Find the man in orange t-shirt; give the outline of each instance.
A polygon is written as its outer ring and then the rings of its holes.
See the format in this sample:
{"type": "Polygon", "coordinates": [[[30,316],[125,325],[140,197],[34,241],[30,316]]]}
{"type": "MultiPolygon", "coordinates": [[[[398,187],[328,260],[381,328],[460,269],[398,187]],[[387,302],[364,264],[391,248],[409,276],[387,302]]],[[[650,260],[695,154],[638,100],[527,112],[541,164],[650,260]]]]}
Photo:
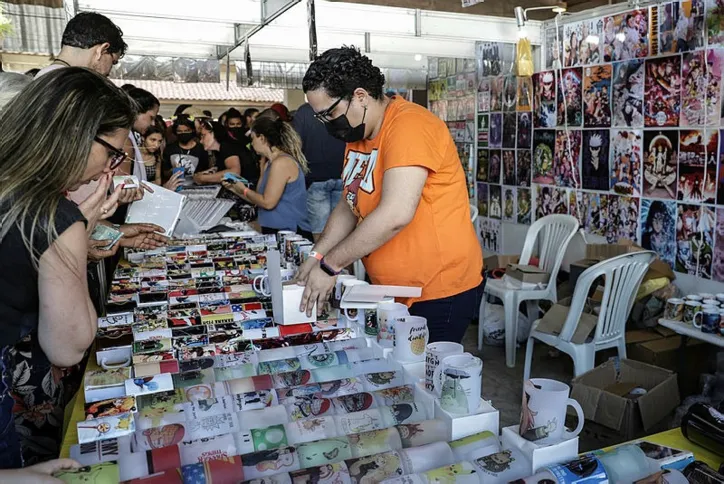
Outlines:
{"type": "Polygon", "coordinates": [[[422,286],[422,297],[406,300],[411,314],[427,317],[431,341],[460,341],[477,311],[482,295],[482,253],[472,225],[465,176],[453,141],[445,124],[426,109],[396,96],[388,97],[383,94],[384,77],[371,61],[354,48],[345,47],[326,51],[311,65],[304,78],[303,87],[318,120],[325,124],[330,134],[347,142],[343,175],[343,198],[332,213],[311,257],[300,269],[297,279],[306,286],[301,307],[310,313],[315,302],[325,301],[334,286],[336,273],[361,257],[373,284],[422,286]]]}

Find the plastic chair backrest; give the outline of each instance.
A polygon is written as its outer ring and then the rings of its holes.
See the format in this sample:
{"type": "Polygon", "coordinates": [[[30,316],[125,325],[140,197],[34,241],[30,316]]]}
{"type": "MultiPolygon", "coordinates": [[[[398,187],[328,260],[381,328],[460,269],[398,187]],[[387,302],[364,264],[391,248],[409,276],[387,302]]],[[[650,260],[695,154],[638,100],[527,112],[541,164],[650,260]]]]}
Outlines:
{"type": "Polygon", "coordinates": [[[604,292],[602,300],[593,342],[600,343],[618,338],[625,331],[625,324],[634,302],[641,283],[651,263],[657,255],[652,251],[640,251],[617,256],[600,262],[585,270],[578,278],[572,298],[571,307],[561,333],[560,338],[569,342],[574,333],[590,292],[591,286],[603,277],[604,292]]]}
{"type": "Polygon", "coordinates": [[[532,224],[527,233],[519,264],[528,264],[538,239],[538,252],[539,262],[538,267],[550,273],[552,282],[556,280],[557,274],[564,257],[568,245],[579,228],[579,222],[574,216],[556,214],[542,217],[532,224]]]}
{"type": "Polygon", "coordinates": [[[479,214],[479,210],[477,206],[472,204],[470,204],[471,221],[474,225],[479,214]]]}

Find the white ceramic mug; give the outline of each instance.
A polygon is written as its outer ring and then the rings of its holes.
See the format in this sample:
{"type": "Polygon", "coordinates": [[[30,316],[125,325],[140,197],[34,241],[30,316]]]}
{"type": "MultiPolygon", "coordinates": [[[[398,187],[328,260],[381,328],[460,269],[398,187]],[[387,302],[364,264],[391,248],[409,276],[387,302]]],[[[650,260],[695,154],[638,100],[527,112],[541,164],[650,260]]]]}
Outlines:
{"type": "Polygon", "coordinates": [[[377,318],[379,329],[377,336],[377,340],[380,346],[390,348],[394,346],[394,320],[399,317],[409,316],[409,311],[406,305],[395,302],[380,302],[377,307],[377,318]]]}
{"type": "Polygon", "coordinates": [[[721,303],[719,304],[724,304],[724,293],[718,293],[717,295],[716,293],[716,299],[721,303]]]}
{"type": "Polygon", "coordinates": [[[440,376],[434,380],[440,380],[439,391],[441,408],[449,413],[459,415],[469,415],[475,412],[480,405],[483,364],[481,359],[468,353],[458,355],[446,356],[435,371],[440,376]]]}
{"type": "Polygon", "coordinates": [[[693,317],[691,323],[696,329],[701,329],[705,318],[707,313],[708,314],[718,313],[720,307],[712,305],[706,305],[702,304],[699,311],[696,312],[693,317]]]}
{"type": "MultiPolygon", "coordinates": [[[[267,297],[271,296],[271,288],[269,287],[268,270],[265,270],[263,274],[255,277],[252,282],[252,287],[255,292],[263,296],[267,297]]],[[[295,271],[291,269],[281,269],[281,282],[292,280],[295,274],[295,271]]]]}
{"type": "Polygon", "coordinates": [[[425,357],[425,350],[429,337],[426,318],[418,316],[403,316],[405,317],[396,318],[394,322],[395,329],[394,336],[394,344],[393,355],[396,360],[406,362],[423,361],[425,357]]]}
{"type": "Polygon", "coordinates": [[[536,379],[527,380],[524,384],[524,389],[519,432],[522,437],[530,441],[546,445],[560,442],[577,436],[582,430],[584,423],[584,415],[580,404],[575,400],[569,398],[570,387],[562,382],[548,379],[536,379]],[[565,430],[566,406],[572,406],[577,413],[578,423],[576,429],[572,432],[565,430]]]}
{"type": "Polygon", "coordinates": [[[686,295],[684,299],[688,301],[693,301],[700,302],[704,299],[701,296],[697,295],[686,295]]]}
{"type": "Polygon", "coordinates": [[[463,353],[464,349],[463,345],[455,342],[435,342],[427,345],[425,359],[425,387],[427,391],[436,393],[436,387],[434,378],[436,370],[445,357],[463,353]]]}
{"type": "Polygon", "coordinates": [[[713,294],[709,293],[698,293],[698,296],[702,298],[702,300],[709,299],[714,299],[715,297],[713,294]]]}

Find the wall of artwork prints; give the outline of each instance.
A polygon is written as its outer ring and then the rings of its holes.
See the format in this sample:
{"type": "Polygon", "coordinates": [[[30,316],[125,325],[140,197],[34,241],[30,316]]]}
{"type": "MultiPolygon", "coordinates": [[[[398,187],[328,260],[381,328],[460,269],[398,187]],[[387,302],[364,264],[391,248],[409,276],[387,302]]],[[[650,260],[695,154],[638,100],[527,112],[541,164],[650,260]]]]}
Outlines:
{"type": "MultiPolygon", "coordinates": [[[[724,1],[691,0],[664,4],[545,27],[542,69],[530,78],[510,76],[511,70],[495,72],[477,69],[475,180],[475,193],[480,213],[479,232],[485,250],[499,250],[505,237],[505,253],[516,252],[522,244],[527,224],[549,213],[570,213],[579,218],[588,242],[631,240],[654,251],[676,271],[680,284],[693,287],[724,281],[724,141],[724,110],[722,104],[722,79],[724,64],[724,1]]],[[[492,65],[485,57],[475,60],[478,65],[492,65]]],[[[580,253],[567,258],[580,258],[580,253]]]]}

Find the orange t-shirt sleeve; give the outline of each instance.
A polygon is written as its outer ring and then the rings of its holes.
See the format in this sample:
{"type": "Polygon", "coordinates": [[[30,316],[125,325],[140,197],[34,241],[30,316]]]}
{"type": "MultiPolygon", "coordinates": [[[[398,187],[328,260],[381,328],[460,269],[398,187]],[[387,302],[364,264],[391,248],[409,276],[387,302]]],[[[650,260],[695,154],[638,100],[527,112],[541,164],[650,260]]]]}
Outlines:
{"type": "Polygon", "coordinates": [[[439,171],[443,163],[441,143],[448,141],[450,137],[449,132],[439,133],[434,124],[419,117],[413,113],[401,114],[385,136],[385,148],[383,164],[384,171],[392,168],[410,166],[421,166],[433,172],[439,171]]]}

